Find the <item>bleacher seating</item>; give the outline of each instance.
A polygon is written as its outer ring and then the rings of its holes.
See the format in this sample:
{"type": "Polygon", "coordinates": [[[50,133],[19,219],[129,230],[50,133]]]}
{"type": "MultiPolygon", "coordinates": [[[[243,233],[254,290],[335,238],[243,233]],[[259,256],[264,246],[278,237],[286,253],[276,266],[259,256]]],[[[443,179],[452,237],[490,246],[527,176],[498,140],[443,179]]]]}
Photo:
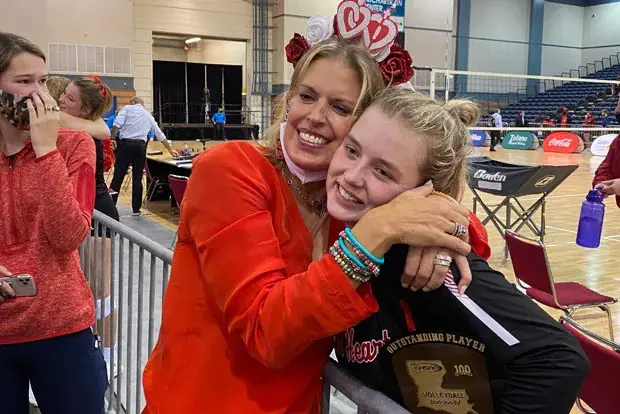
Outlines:
{"type": "MultiPolygon", "coordinates": [[[[527,120],[531,127],[540,125],[541,120],[549,114],[554,122],[562,107],[567,106],[572,118],[572,126],[581,127],[585,116],[588,111],[599,121],[601,111],[605,109],[609,112],[611,122],[610,126],[618,125],[614,116],[614,110],[618,102],[618,95],[612,95],[612,89],[610,84],[599,84],[584,82],[569,82],[509,105],[502,109],[503,122],[510,126],[514,125],[514,120],[521,110],[525,111],[527,120]]],[[[616,80],[620,75],[620,64],[609,67],[583,77],[593,79],[616,80]]],[[[490,116],[486,115],[480,120],[480,125],[486,126],[490,116]]]]}

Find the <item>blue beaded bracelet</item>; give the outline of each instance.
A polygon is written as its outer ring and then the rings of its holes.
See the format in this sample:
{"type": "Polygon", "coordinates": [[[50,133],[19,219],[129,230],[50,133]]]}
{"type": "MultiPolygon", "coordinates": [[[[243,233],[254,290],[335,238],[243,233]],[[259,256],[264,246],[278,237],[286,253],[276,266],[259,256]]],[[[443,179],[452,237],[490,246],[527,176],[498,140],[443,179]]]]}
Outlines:
{"type": "Polygon", "coordinates": [[[374,262],[380,265],[384,264],[385,260],[382,256],[382,258],[378,258],[371,254],[354,236],[349,228],[345,228],[345,233],[347,237],[348,237],[350,242],[360,249],[366,256],[374,262]]]}
{"type": "Polygon", "coordinates": [[[356,256],[351,253],[345,245],[345,244],[342,238],[339,238],[339,244],[344,254],[358,266],[362,269],[367,270],[369,270],[367,266],[362,263],[356,256]]]}

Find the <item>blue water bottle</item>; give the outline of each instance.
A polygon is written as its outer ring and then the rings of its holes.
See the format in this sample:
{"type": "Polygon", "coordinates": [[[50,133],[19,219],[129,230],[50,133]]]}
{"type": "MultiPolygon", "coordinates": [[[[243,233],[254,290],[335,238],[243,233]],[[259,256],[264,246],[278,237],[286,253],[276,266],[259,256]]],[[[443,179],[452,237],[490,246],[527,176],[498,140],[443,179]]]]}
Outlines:
{"type": "Polygon", "coordinates": [[[590,248],[597,248],[600,244],[605,208],[603,201],[604,194],[595,189],[593,189],[588,192],[586,199],[582,204],[576,241],[579,246],[590,248]]]}

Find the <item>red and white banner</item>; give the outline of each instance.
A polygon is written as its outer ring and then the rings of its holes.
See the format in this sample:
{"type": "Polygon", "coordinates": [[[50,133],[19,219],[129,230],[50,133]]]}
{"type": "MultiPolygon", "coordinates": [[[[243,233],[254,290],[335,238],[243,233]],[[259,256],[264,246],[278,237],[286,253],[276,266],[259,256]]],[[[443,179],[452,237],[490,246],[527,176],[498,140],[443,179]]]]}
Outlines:
{"type": "Polygon", "coordinates": [[[556,132],[549,135],[545,140],[543,144],[543,149],[547,152],[570,153],[581,153],[584,149],[584,144],[580,137],[570,132],[556,132]]]}

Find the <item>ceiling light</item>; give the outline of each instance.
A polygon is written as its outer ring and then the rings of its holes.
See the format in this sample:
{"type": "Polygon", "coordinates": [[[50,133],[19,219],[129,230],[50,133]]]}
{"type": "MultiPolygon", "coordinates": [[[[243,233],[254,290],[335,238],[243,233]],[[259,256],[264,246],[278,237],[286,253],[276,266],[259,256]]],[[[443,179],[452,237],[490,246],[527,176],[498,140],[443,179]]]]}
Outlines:
{"type": "Polygon", "coordinates": [[[190,38],[185,40],[186,45],[187,44],[196,43],[200,41],[202,39],[199,37],[193,37],[195,38],[190,38]]]}

